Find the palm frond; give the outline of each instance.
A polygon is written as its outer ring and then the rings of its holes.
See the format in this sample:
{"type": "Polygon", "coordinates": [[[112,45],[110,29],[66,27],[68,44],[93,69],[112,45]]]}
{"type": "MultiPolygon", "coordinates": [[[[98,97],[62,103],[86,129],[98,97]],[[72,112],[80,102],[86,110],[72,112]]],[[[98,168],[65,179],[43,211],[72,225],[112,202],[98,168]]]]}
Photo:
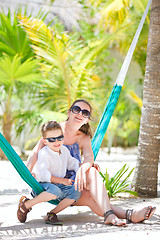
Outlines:
{"type": "Polygon", "coordinates": [[[41,80],[41,75],[38,69],[38,61],[31,58],[22,63],[21,62],[21,58],[17,56],[16,54],[12,60],[10,57],[11,56],[5,55],[0,61],[0,85],[13,85],[17,82],[28,83],[30,83],[38,81],[40,82],[41,80]]]}

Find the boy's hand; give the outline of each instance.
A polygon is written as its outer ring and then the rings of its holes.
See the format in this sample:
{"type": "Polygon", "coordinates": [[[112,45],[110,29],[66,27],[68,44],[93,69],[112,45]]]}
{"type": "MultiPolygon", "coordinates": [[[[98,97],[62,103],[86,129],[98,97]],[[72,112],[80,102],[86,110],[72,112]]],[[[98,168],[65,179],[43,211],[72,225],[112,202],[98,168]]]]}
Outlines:
{"type": "Polygon", "coordinates": [[[74,180],[65,178],[63,178],[61,182],[61,184],[68,186],[66,185],[72,185],[74,182],[74,180]]]}
{"type": "Polygon", "coordinates": [[[36,179],[36,174],[35,173],[31,173],[34,178],[36,179]]]}

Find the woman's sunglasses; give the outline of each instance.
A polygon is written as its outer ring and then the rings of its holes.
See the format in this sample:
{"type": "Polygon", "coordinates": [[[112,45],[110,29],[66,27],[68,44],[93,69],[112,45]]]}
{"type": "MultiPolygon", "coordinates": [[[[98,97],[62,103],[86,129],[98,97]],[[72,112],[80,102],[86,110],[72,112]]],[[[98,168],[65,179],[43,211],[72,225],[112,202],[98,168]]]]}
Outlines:
{"type": "Polygon", "coordinates": [[[44,138],[49,142],[56,142],[56,140],[61,141],[64,139],[64,135],[59,135],[61,136],[56,137],[44,138]]]}
{"type": "Polygon", "coordinates": [[[83,109],[83,110],[78,106],[73,106],[71,109],[71,110],[74,114],[78,114],[78,113],[82,112],[82,116],[85,118],[89,118],[90,117],[90,113],[87,109],[83,109]]]}

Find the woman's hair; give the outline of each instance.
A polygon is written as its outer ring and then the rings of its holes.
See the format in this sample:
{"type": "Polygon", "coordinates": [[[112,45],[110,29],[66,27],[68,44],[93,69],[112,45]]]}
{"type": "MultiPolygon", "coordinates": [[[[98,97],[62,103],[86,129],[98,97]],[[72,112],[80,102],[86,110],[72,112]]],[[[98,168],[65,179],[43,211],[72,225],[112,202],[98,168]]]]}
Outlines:
{"type": "MultiPolygon", "coordinates": [[[[80,129],[78,130],[80,131],[87,135],[91,138],[92,138],[92,134],[90,124],[88,123],[83,125],[82,125],[80,129]]],[[[71,111],[74,105],[75,107],[76,103],[82,102],[87,104],[90,108],[90,116],[92,113],[92,107],[90,103],[85,100],[81,99],[78,99],[74,101],[69,109],[69,111],[71,111]]]]}
{"type": "Polygon", "coordinates": [[[41,132],[43,137],[45,137],[47,132],[53,130],[58,130],[58,129],[62,131],[62,129],[60,125],[60,124],[55,121],[49,121],[45,123],[41,126],[41,132]]]}

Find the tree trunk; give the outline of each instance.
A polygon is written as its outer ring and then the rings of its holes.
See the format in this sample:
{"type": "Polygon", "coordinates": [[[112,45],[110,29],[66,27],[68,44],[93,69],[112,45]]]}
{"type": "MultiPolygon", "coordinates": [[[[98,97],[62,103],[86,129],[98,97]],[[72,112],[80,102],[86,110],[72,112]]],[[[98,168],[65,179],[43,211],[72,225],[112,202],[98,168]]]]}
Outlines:
{"type": "Polygon", "coordinates": [[[139,152],[138,155],[137,163],[135,175],[135,189],[138,193],[139,196],[152,197],[157,197],[157,191],[158,169],[158,165],[160,150],[160,0],[152,0],[151,10],[150,17],[150,24],[148,41],[147,56],[145,78],[144,82],[143,95],[143,103],[141,119],[139,140],[138,149],[139,152]]]}
{"type": "Polygon", "coordinates": [[[9,143],[11,143],[11,135],[12,121],[12,117],[10,109],[7,109],[5,113],[4,112],[3,117],[2,128],[4,136],[9,143]]]}
{"type": "MultiPolygon", "coordinates": [[[[9,110],[10,111],[6,111],[3,115],[2,124],[2,128],[3,134],[6,139],[10,144],[11,142],[11,136],[12,120],[11,111],[9,110]]],[[[8,158],[6,156],[1,149],[0,150],[0,159],[5,160],[8,158]]]]}

